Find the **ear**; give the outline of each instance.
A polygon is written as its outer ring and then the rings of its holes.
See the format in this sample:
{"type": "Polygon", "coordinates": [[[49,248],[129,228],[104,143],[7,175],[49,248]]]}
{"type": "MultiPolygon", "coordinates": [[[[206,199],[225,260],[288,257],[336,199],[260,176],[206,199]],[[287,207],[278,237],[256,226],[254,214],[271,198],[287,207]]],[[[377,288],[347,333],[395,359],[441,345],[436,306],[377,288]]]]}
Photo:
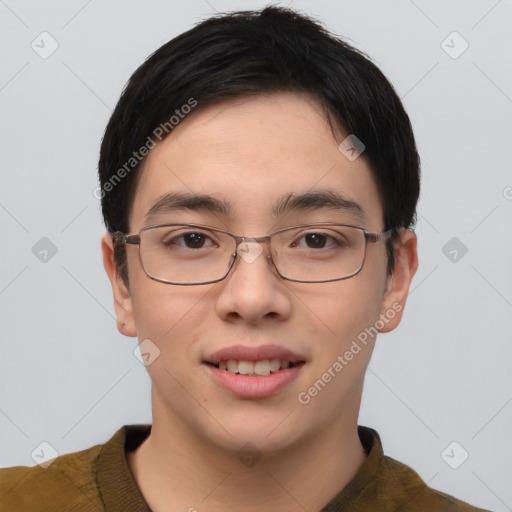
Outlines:
{"type": "Polygon", "coordinates": [[[407,298],[411,281],[415,274],[418,266],[417,245],[417,238],[414,232],[410,230],[403,230],[399,232],[399,237],[394,244],[395,266],[392,274],[388,277],[387,284],[381,308],[381,318],[385,317],[387,322],[381,322],[385,325],[378,331],[382,333],[388,332],[396,328],[400,323],[407,298]]]}
{"type": "Polygon", "coordinates": [[[120,333],[126,336],[135,337],[137,335],[133,311],[133,306],[131,296],[129,289],[118,272],[114,256],[113,238],[111,233],[105,233],[102,238],[101,243],[104,267],[107,274],[110,280],[113,292],[114,304],[117,320],[117,326],[120,333]]]}

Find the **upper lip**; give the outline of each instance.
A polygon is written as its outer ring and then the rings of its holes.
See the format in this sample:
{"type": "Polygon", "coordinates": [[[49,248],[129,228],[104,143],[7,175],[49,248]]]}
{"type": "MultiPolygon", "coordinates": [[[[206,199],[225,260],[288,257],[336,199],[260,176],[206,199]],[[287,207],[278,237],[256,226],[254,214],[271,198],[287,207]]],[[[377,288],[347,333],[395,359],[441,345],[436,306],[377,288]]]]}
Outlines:
{"type": "Polygon", "coordinates": [[[231,359],[236,360],[241,360],[254,362],[256,361],[276,359],[285,360],[294,363],[305,361],[304,357],[295,353],[289,349],[275,345],[265,345],[254,347],[250,347],[242,345],[237,345],[218,350],[206,358],[205,362],[217,364],[221,361],[226,361],[231,359]]]}

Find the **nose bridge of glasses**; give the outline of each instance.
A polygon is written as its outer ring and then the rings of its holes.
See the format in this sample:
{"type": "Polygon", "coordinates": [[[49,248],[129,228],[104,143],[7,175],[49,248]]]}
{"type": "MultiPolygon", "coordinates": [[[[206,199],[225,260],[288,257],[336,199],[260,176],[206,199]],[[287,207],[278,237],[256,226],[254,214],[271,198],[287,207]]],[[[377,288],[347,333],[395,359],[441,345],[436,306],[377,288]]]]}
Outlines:
{"type": "MultiPolygon", "coordinates": [[[[236,254],[247,263],[253,263],[265,250],[265,245],[270,247],[270,236],[263,236],[261,237],[236,237],[237,246],[236,249],[236,254]]],[[[270,251],[268,257],[271,259],[270,251]]]]}

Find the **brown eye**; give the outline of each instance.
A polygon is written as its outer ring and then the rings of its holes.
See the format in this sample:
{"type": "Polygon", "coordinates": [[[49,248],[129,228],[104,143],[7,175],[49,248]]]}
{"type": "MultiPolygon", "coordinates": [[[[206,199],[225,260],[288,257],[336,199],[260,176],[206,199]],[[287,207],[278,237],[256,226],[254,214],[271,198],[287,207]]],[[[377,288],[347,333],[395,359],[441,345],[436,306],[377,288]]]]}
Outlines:
{"type": "Polygon", "coordinates": [[[195,249],[203,247],[206,241],[206,236],[200,233],[190,233],[188,234],[183,236],[184,244],[189,248],[195,248],[195,249]]]}
{"type": "Polygon", "coordinates": [[[201,232],[191,231],[187,232],[180,231],[176,232],[170,233],[161,241],[164,245],[170,248],[191,249],[199,249],[212,247],[214,244],[211,238],[206,234],[201,232]]]}
{"type": "Polygon", "coordinates": [[[325,235],[320,234],[316,233],[312,233],[304,236],[305,241],[307,246],[310,248],[324,248],[327,242],[327,236],[325,235]]]}
{"type": "Polygon", "coordinates": [[[329,234],[320,232],[310,232],[308,233],[304,233],[297,238],[293,245],[294,247],[312,249],[334,249],[343,247],[343,241],[340,236],[336,233],[329,234]]]}

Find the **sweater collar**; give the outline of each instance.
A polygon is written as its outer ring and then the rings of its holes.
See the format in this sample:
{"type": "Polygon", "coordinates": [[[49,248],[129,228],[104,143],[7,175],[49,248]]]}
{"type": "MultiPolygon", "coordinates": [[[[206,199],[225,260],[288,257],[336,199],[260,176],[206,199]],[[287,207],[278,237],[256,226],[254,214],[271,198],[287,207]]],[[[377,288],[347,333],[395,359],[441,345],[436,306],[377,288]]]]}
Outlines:
{"type": "Polygon", "coordinates": [[[151,425],[126,425],[119,429],[114,435],[103,447],[99,455],[96,475],[99,491],[105,506],[105,512],[151,512],[135,481],[127,463],[126,452],[133,450],[137,447],[150,435],[151,425]]]}

